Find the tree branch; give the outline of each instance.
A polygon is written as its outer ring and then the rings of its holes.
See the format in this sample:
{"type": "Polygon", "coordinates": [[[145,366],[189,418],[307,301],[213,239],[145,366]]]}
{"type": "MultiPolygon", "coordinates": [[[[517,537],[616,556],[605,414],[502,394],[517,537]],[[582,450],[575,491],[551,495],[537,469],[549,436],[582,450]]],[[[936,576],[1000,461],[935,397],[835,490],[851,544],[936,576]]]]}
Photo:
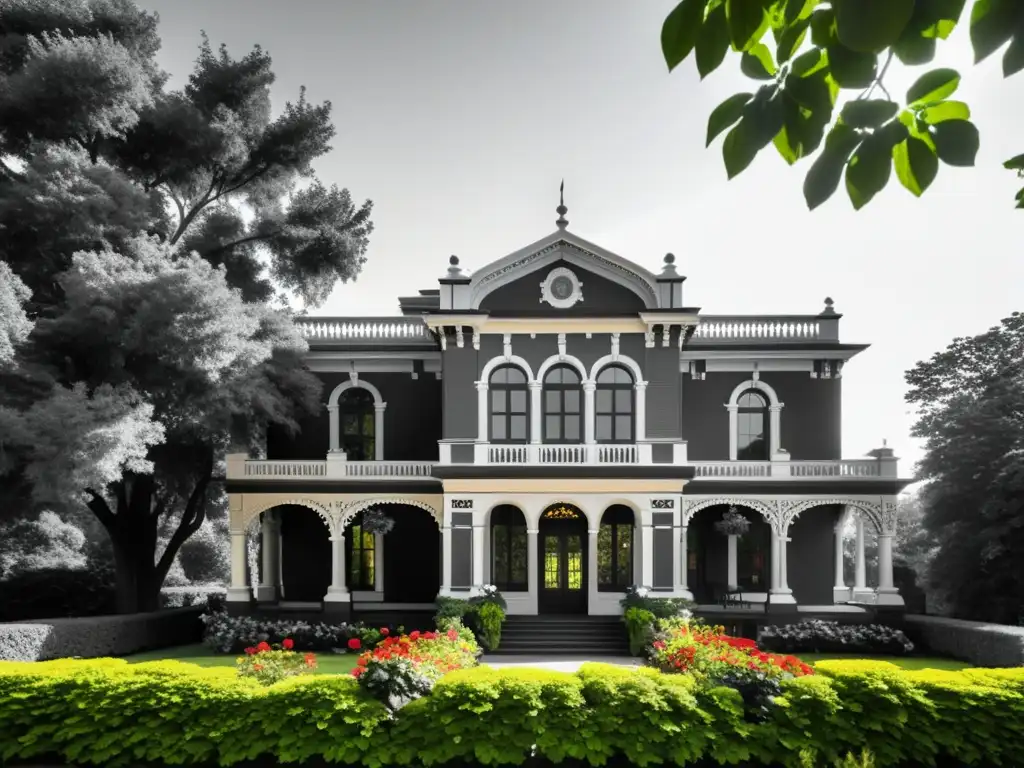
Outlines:
{"type": "Polygon", "coordinates": [[[191,493],[177,528],[168,543],[156,566],[156,575],[158,582],[162,583],[177,553],[185,542],[200,529],[206,517],[206,496],[212,475],[213,468],[212,449],[208,448],[203,470],[191,493]]]}
{"type": "Polygon", "coordinates": [[[108,502],[100,493],[91,488],[86,488],[85,491],[90,497],[86,505],[93,513],[105,528],[111,530],[116,524],[116,516],[110,509],[108,502]]]}

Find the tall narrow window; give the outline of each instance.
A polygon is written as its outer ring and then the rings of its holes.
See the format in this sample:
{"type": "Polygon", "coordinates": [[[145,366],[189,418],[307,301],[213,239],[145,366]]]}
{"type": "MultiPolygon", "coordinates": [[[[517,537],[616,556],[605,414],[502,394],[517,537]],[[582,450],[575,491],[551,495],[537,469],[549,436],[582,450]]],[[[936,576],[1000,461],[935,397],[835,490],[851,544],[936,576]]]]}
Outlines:
{"type": "Polygon", "coordinates": [[[607,509],[602,517],[598,535],[598,589],[604,591],[623,591],[634,582],[633,575],[633,561],[634,517],[632,510],[622,505],[616,505],[607,509]]]}
{"type": "Polygon", "coordinates": [[[507,443],[526,443],[528,439],[529,402],[526,375],[520,368],[512,366],[501,366],[492,373],[489,383],[490,411],[490,442],[507,443]]]}
{"type": "Polygon", "coordinates": [[[366,389],[353,387],[344,391],[338,401],[338,416],[340,420],[342,449],[346,452],[349,461],[370,461],[375,459],[375,411],[373,394],[366,389]]]}
{"type": "Polygon", "coordinates": [[[375,589],[375,535],[361,529],[361,513],[353,522],[348,531],[350,535],[346,542],[348,550],[347,554],[348,574],[347,585],[350,590],[362,590],[371,591],[375,589]]]}
{"type": "Polygon", "coordinates": [[[618,366],[610,366],[603,369],[598,375],[596,384],[595,421],[597,442],[606,443],[629,443],[633,441],[634,432],[635,390],[633,378],[629,372],[618,366]]]}
{"type": "Polygon", "coordinates": [[[738,586],[745,590],[754,591],[768,591],[768,567],[769,561],[771,528],[759,515],[745,514],[751,525],[747,533],[739,538],[737,544],[737,570],[738,586]]]}
{"type": "Polygon", "coordinates": [[[491,512],[491,582],[502,591],[528,591],[527,565],[528,561],[527,544],[527,529],[524,515],[518,508],[510,505],[500,505],[491,512]]]}
{"type": "Polygon", "coordinates": [[[582,443],[582,393],[580,376],[573,368],[566,366],[556,366],[549,371],[544,378],[544,401],[543,441],[551,443],[582,443]]]}
{"type": "Polygon", "coordinates": [[[764,397],[758,392],[752,390],[744,393],[738,398],[737,419],[737,460],[758,461],[768,461],[768,406],[764,397]]]}

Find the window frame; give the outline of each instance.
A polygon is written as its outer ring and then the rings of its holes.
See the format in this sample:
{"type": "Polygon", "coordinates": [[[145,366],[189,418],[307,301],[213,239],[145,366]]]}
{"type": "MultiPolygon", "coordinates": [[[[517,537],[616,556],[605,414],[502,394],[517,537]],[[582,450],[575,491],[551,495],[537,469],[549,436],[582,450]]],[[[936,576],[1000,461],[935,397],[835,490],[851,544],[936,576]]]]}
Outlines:
{"type": "Polygon", "coordinates": [[[377,550],[375,534],[364,532],[361,525],[362,512],[353,521],[347,530],[350,534],[346,541],[346,585],[349,591],[376,591],[377,550]],[[372,563],[368,575],[364,556],[367,552],[371,553],[372,563]],[[364,537],[369,537],[369,547],[364,537]]]}
{"type": "Polygon", "coordinates": [[[595,379],[594,422],[594,428],[595,442],[602,444],[634,444],[636,440],[636,410],[637,403],[636,380],[632,372],[624,366],[616,364],[606,366],[599,371],[595,379]],[[618,417],[627,415],[617,410],[615,393],[619,391],[630,391],[630,409],[628,414],[630,421],[630,434],[628,438],[622,439],[617,437],[617,421],[618,417]],[[601,377],[606,371],[617,370],[624,372],[629,379],[629,383],[601,383],[601,377]],[[602,416],[611,418],[612,432],[613,437],[609,439],[600,439],[598,425],[602,416]],[[600,393],[603,390],[611,392],[611,411],[602,411],[600,407],[600,393]]]}
{"type": "Polygon", "coordinates": [[[585,413],[583,389],[583,379],[575,368],[566,364],[560,364],[554,366],[545,373],[541,393],[542,402],[541,409],[541,422],[542,442],[548,444],[558,444],[575,445],[584,443],[585,433],[585,413]],[[565,426],[567,417],[576,416],[579,425],[577,439],[565,439],[565,426]],[[575,384],[568,384],[561,382],[549,382],[549,378],[557,371],[570,371],[576,378],[575,384]],[[548,416],[558,418],[561,437],[556,440],[548,438],[548,416]],[[567,392],[576,392],[578,409],[574,414],[566,411],[566,396],[567,392]],[[553,413],[549,413],[547,392],[559,393],[559,410],[553,413]]]}
{"type": "Polygon", "coordinates": [[[597,572],[597,584],[599,592],[625,592],[634,582],[636,543],[636,525],[633,511],[622,504],[606,509],[601,518],[598,536],[598,561],[594,565],[597,572]],[[603,539],[602,530],[609,530],[611,582],[602,581],[600,564],[603,539]],[[629,529],[628,568],[624,578],[624,583],[620,584],[618,578],[621,552],[620,543],[622,529],[629,529]]]}
{"type": "Polygon", "coordinates": [[[500,505],[491,512],[490,537],[490,580],[501,592],[529,592],[529,542],[528,529],[525,516],[519,508],[512,505],[500,505]],[[513,562],[514,550],[513,539],[516,532],[521,533],[524,543],[521,566],[523,581],[511,581],[515,570],[513,562]],[[498,574],[495,566],[497,550],[495,532],[500,528],[506,532],[504,548],[505,560],[508,570],[508,574],[498,574]],[[501,577],[507,575],[507,580],[501,577]]]}
{"type": "Polygon", "coordinates": [[[531,425],[531,408],[529,384],[529,375],[520,367],[513,364],[505,364],[494,369],[489,376],[487,393],[488,437],[490,443],[527,445],[530,441],[531,425]],[[506,436],[511,434],[512,417],[524,416],[525,425],[525,436],[521,440],[508,437],[495,439],[493,425],[495,416],[504,417],[505,432],[506,436]],[[496,382],[495,380],[499,373],[506,370],[514,370],[523,377],[523,382],[511,384],[506,382],[496,382]],[[512,397],[509,393],[521,390],[524,394],[524,410],[520,412],[511,410],[512,397]],[[506,408],[503,412],[495,413],[493,393],[497,391],[506,392],[505,401],[506,408]]]}
{"type": "Polygon", "coordinates": [[[737,399],[735,436],[736,444],[736,461],[770,461],[770,442],[771,438],[770,431],[770,402],[763,392],[752,388],[741,392],[737,399]],[[743,421],[743,415],[761,414],[763,431],[762,433],[763,457],[751,457],[743,456],[743,451],[751,445],[741,446],[741,435],[746,434],[741,432],[743,421]],[[744,406],[740,404],[748,395],[752,395],[761,403],[761,407],[744,406]]]}
{"type": "Polygon", "coordinates": [[[340,447],[346,453],[349,460],[356,461],[372,461],[376,459],[377,436],[376,431],[376,402],[372,392],[362,387],[350,387],[340,394],[337,405],[338,410],[340,447]],[[346,416],[356,415],[357,433],[350,433],[346,428],[346,416]],[[361,456],[354,456],[350,446],[360,444],[361,456]],[[357,397],[359,402],[353,402],[357,397]]]}

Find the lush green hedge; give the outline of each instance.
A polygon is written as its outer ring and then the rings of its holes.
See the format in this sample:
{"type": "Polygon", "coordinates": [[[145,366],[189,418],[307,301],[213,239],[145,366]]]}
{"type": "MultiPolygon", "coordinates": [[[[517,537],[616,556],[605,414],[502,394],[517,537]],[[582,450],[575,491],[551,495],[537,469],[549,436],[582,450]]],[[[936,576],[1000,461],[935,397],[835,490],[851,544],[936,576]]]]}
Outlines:
{"type": "Polygon", "coordinates": [[[382,704],[364,694],[348,676],[301,676],[267,687],[237,677],[231,668],[203,669],[177,661],[131,665],[115,659],[0,664],[0,760],[39,760],[43,758],[115,766],[151,763],[235,763],[267,756],[291,763],[321,756],[330,761],[378,766],[431,765],[460,759],[481,764],[521,764],[534,749],[547,759],[577,758],[597,765],[616,755],[636,765],[681,764],[704,757],[724,763],[746,760],[790,766],[806,765],[825,766],[850,751],[873,750],[877,766],[930,764],[939,754],[969,765],[1018,765],[1024,750],[1024,669],[907,672],[882,662],[822,662],[821,674],[788,680],[769,720],[759,725],[746,720],[739,694],[728,688],[699,689],[692,677],[588,664],[576,674],[482,667],[448,674],[429,695],[407,705],[391,720],[382,704]]]}
{"type": "Polygon", "coordinates": [[[1024,625],[1020,627],[939,617],[915,615],[906,615],[904,619],[906,631],[930,650],[986,667],[1013,666],[1024,665],[1024,625]]]}

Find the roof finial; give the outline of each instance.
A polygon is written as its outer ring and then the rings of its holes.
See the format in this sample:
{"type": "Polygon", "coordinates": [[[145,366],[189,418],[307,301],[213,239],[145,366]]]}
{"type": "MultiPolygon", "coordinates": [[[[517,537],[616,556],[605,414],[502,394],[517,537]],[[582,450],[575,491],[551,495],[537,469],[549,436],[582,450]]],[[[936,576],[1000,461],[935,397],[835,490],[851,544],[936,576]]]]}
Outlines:
{"type": "Polygon", "coordinates": [[[564,203],[564,179],[563,177],[560,187],[560,203],[556,210],[560,217],[555,221],[558,228],[562,230],[566,229],[569,222],[564,218],[568,210],[564,203]]]}

